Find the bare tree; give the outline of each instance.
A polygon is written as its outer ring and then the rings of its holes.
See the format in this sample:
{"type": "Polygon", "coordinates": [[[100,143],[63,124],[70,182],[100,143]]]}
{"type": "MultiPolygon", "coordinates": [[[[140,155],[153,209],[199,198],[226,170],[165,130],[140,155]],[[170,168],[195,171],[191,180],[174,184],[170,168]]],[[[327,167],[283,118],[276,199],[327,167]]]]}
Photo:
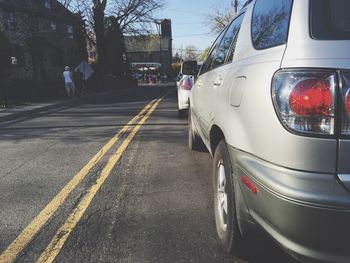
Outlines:
{"type": "Polygon", "coordinates": [[[230,21],[237,15],[239,6],[241,1],[237,0],[232,0],[231,4],[229,5],[219,7],[215,7],[213,8],[213,12],[209,14],[209,21],[207,24],[210,28],[211,32],[216,33],[216,34],[221,32],[230,21]]]}
{"type": "Polygon", "coordinates": [[[69,8],[72,1],[73,0],[58,0],[58,2],[60,2],[64,7],[69,8]]]}
{"type": "Polygon", "coordinates": [[[111,3],[109,7],[110,14],[114,16],[117,20],[120,25],[121,32],[124,34],[145,34],[152,30],[152,23],[156,22],[155,15],[155,11],[161,9],[164,5],[164,0],[110,0],[111,3]]]}
{"type": "MultiPolygon", "coordinates": [[[[115,17],[120,26],[120,29],[123,34],[146,34],[153,31],[153,25],[157,20],[155,14],[156,11],[164,7],[165,0],[109,0],[105,2],[104,12],[106,17],[115,17]]],[[[88,29],[94,31],[95,29],[94,11],[96,5],[99,7],[103,6],[105,1],[103,0],[59,0],[59,2],[74,13],[80,13],[85,19],[88,29]]]]}
{"type": "MultiPolygon", "coordinates": [[[[107,50],[109,47],[106,38],[107,31],[111,37],[111,32],[117,33],[122,44],[121,48],[125,50],[124,43],[124,35],[143,35],[153,31],[156,20],[155,12],[164,6],[164,0],[59,0],[62,4],[73,12],[78,13],[83,16],[87,27],[87,35],[91,43],[96,44],[97,50],[98,61],[102,69],[106,66],[107,54],[107,50]],[[108,30],[111,25],[113,30],[108,30]]],[[[123,61],[119,58],[113,58],[117,61],[123,61]]],[[[113,38],[114,44],[117,40],[113,38]]]]}
{"type": "Polygon", "coordinates": [[[209,25],[211,32],[216,33],[220,33],[233,18],[234,16],[234,12],[233,14],[232,10],[221,10],[217,8],[215,8],[213,12],[209,16],[209,25]]]}
{"type": "Polygon", "coordinates": [[[197,60],[199,57],[199,53],[197,48],[192,45],[188,45],[187,47],[186,45],[183,56],[184,60],[197,60]]]}

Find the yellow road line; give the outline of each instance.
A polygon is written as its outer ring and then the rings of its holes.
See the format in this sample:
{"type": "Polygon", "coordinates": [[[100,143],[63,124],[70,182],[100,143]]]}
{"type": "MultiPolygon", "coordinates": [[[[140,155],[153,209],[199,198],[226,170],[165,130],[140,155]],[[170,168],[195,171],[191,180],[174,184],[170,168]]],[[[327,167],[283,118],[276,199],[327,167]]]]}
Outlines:
{"type": "Polygon", "coordinates": [[[128,147],[130,143],[136,134],[149,117],[154,111],[162,99],[162,97],[155,102],[151,108],[147,113],[134,128],[115,153],[111,157],[102,171],[99,177],[96,181],[94,185],[90,187],[90,188],[64,223],[57,232],[46,249],[41,255],[37,261],[37,263],[48,263],[53,262],[56,257],[60,252],[66,241],[73,230],[76,226],[87,209],[92,201],[94,197],[105,181],[109,176],[112,170],[124,152],[128,147]]]}
{"type": "Polygon", "coordinates": [[[33,220],[19,235],[8,247],[0,256],[0,263],[9,263],[14,261],[18,255],[28,244],[46,223],[63,203],[71,193],[88,174],[91,170],[104,156],[115,144],[118,140],[122,134],[128,131],[131,125],[134,125],[135,122],[148,111],[157,100],[155,98],[147,105],[128,123],[106,144],[99,151],[74,177],[52,200],[33,220]]]}

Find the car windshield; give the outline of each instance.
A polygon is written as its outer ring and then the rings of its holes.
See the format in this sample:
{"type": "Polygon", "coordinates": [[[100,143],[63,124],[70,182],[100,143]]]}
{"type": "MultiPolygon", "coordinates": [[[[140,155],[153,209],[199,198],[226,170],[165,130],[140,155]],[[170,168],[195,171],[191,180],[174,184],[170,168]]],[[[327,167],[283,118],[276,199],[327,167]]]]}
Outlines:
{"type": "Polygon", "coordinates": [[[350,18],[349,14],[350,6],[350,1],[346,0],[312,0],[310,9],[311,13],[311,35],[314,39],[321,40],[350,40],[350,18]]]}

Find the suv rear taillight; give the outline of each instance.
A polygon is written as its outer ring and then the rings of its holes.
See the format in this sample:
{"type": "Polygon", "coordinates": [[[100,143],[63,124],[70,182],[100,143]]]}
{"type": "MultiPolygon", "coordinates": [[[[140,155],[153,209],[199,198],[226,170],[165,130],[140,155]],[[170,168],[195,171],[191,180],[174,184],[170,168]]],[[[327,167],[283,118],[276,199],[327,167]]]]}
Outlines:
{"type": "Polygon", "coordinates": [[[181,86],[181,88],[184,90],[191,90],[192,86],[192,82],[190,78],[185,79],[182,83],[181,86]]]}
{"type": "Polygon", "coordinates": [[[336,98],[337,74],[335,71],[287,70],[280,70],[274,76],[272,86],[272,96],[276,111],[282,123],[287,129],[297,133],[307,134],[328,135],[335,135],[335,110],[336,98]]]}
{"type": "Polygon", "coordinates": [[[350,73],[341,73],[340,76],[341,84],[342,104],[343,104],[342,111],[342,122],[341,129],[342,135],[350,135],[350,73]]]}

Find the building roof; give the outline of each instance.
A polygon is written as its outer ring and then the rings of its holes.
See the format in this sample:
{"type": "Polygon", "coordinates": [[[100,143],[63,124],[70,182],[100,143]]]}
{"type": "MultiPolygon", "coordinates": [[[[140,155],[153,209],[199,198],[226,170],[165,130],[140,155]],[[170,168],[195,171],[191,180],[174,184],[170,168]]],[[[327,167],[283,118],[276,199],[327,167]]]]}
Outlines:
{"type": "Polygon", "coordinates": [[[56,0],[50,0],[52,7],[46,9],[44,1],[32,0],[26,0],[25,2],[22,0],[10,0],[12,1],[4,0],[0,0],[0,8],[7,9],[10,11],[19,11],[38,15],[42,16],[59,17],[60,19],[64,19],[71,22],[81,22],[80,18],[76,15],[71,12],[60,3],[56,0]]]}

